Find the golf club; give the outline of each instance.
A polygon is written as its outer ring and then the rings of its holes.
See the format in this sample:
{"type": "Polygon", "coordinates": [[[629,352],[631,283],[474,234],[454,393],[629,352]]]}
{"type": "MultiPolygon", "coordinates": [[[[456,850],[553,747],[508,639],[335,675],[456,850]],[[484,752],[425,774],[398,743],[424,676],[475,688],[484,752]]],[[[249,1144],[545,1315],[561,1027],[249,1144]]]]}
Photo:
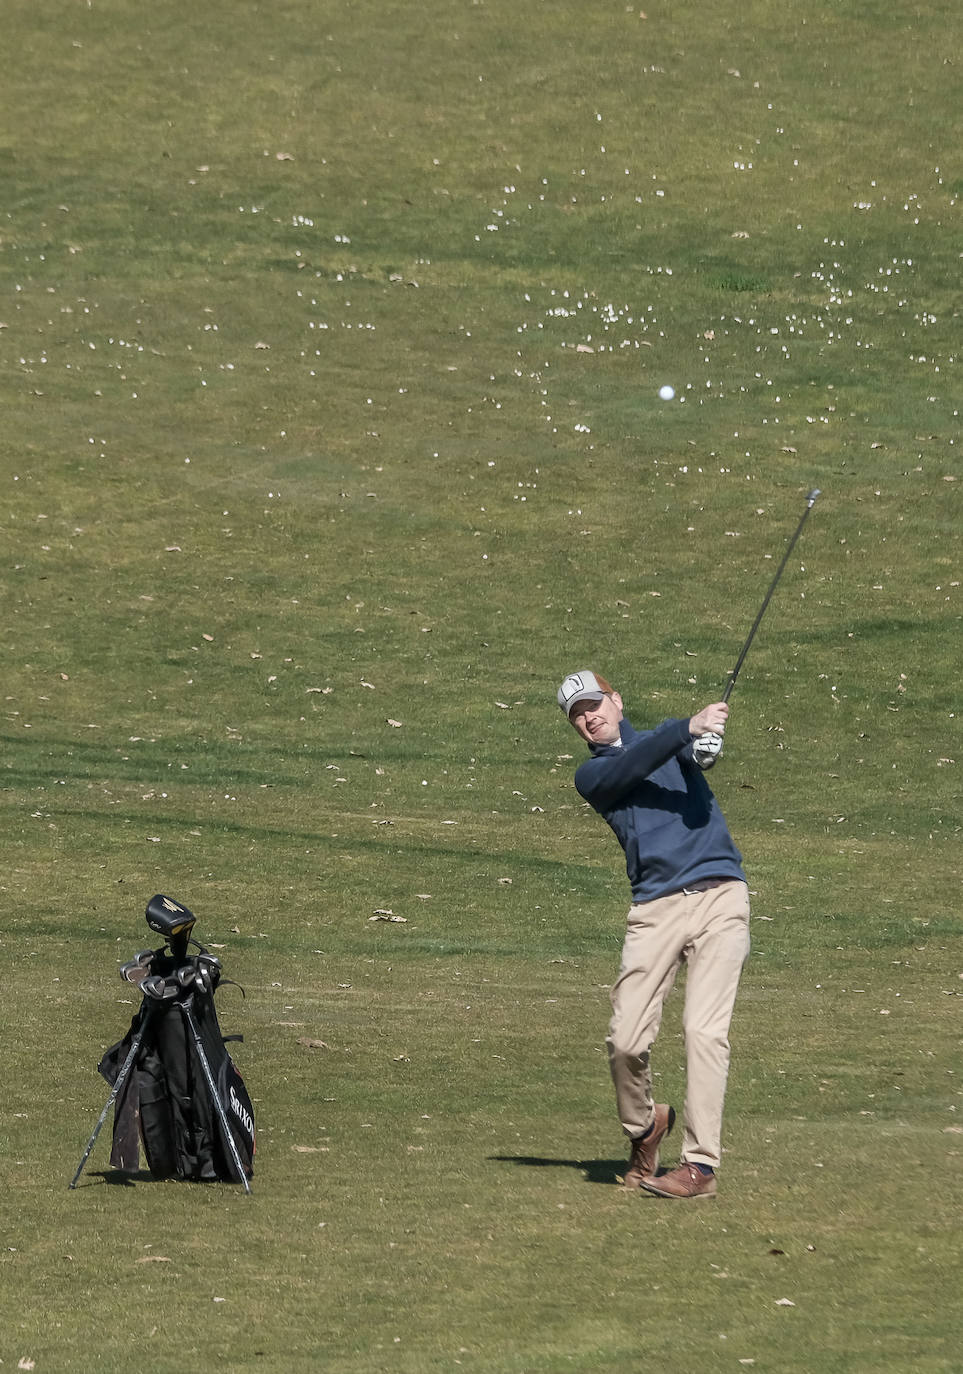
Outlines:
{"type": "Polygon", "coordinates": [[[806,498],[806,507],[768,590],[731,673],[722,696],[722,701],[727,702],[757,630],[794,547],[800,535],[808,515],[820,493],[819,489],[811,489],[806,498]]]}
{"type": "Polygon", "coordinates": [[[191,932],[195,923],[195,917],[191,911],[172,899],[161,894],[156,894],[148,904],[145,915],[149,928],[162,935],[167,942],[174,958],[181,962],[186,961],[191,932]]]}
{"type": "Polygon", "coordinates": [[[133,984],[140,984],[148,975],[150,965],[155,953],[153,950],[141,950],[119,970],[121,978],[133,984]]]}
{"type": "Polygon", "coordinates": [[[143,994],[157,1000],[169,1000],[177,997],[178,985],[177,977],[162,977],[158,975],[150,975],[141,982],[140,987],[143,994]]]}
{"type": "MultiPolygon", "coordinates": [[[[218,1090],[193,1012],[192,999],[189,995],[186,1000],[180,1003],[180,1008],[188,1026],[203,1073],[209,1090],[211,1102],[221,1128],[222,1137],[230,1156],[237,1178],[242,1184],[246,1193],[251,1194],[251,1188],[225,1108],[218,1090]]],[[[236,1111],[241,1104],[235,1107],[232,1101],[232,1106],[236,1111]]]]}
{"type": "Polygon", "coordinates": [[[69,1189],[75,1189],[81,1175],[111,1108],[121,1091],[133,1067],[149,1024],[152,1009],[148,1003],[147,1011],[136,1034],[132,1039],[129,1051],[117,1075],[106,1103],[90,1137],[77,1169],[69,1185],[69,1189]]]}

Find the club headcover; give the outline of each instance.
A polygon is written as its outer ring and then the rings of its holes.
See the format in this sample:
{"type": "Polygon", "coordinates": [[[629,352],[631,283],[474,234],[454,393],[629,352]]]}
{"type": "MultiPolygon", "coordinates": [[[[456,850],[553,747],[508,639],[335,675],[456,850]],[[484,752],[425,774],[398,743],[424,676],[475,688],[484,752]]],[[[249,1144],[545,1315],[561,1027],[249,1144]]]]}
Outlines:
{"type": "Polygon", "coordinates": [[[195,917],[190,910],[174,900],[162,894],[156,894],[148,903],[145,914],[149,928],[161,935],[170,943],[174,939],[181,938],[185,946],[195,923],[195,917]]]}

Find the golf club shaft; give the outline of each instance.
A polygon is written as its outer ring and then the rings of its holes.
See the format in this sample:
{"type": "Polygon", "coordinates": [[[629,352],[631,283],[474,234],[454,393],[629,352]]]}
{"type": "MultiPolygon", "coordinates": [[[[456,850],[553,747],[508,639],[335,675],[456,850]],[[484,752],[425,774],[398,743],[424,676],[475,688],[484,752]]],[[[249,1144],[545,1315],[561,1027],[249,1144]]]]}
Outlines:
{"type": "Polygon", "coordinates": [[[147,1004],[141,1025],[133,1039],[127,1056],[115,1080],[109,1096],[74,1175],[69,1185],[70,1189],[75,1189],[111,1108],[124,1085],[138,1055],[153,1008],[147,1004]]]}
{"type": "Polygon", "coordinates": [[[768,590],[723,692],[722,701],[727,702],[757,630],[794,547],[802,531],[803,526],[819,494],[819,489],[813,489],[808,493],[806,507],[768,590]]]}
{"type": "Polygon", "coordinates": [[[237,1178],[248,1195],[252,1192],[225,1109],[221,1101],[189,999],[178,1004],[188,1025],[209,1091],[212,1105],[220,1125],[223,1139],[229,1153],[237,1178]]]}

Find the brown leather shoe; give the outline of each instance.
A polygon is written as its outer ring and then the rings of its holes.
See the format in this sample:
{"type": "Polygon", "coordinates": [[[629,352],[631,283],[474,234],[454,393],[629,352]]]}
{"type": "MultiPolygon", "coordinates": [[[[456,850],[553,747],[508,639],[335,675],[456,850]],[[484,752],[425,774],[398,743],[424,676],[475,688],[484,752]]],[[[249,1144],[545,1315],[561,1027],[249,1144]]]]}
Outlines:
{"type": "Polygon", "coordinates": [[[657,1172],[659,1159],[659,1148],[662,1141],[671,1131],[675,1120],[675,1110],[666,1104],[655,1104],[653,1126],[648,1135],[633,1140],[629,1166],[623,1180],[625,1188],[633,1189],[644,1186],[644,1181],[657,1172]]]}
{"type": "Polygon", "coordinates": [[[683,1163],[677,1168],[658,1177],[646,1177],[641,1182],[641,1187],[654,1194],[669,1198],[702,1198],[715,1196],[717,1192],[717,1180],[714,1174],[704,1174],[695,1164],[683,1163]]]}

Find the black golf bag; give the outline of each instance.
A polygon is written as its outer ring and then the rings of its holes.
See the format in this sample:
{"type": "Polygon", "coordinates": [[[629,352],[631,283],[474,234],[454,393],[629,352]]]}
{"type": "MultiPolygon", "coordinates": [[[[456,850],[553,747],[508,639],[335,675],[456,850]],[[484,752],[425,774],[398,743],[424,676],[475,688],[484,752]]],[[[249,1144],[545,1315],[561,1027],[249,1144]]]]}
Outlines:
{"type": "Polygon", "coordinates": [[[97,1068],[113,1090],[73,1182],[75,1186],[112,1101],[115,1115],[110,1165],[123,1172],[138,1171],[142,1143],[149,1171],[155,1178],[241,1182],[248,1192],[255,1150],[254,1112],[246,1087],[225,1045],[242,1037],[221,1034],[213,996],[221,980],[220,961],[189,937],[194,918],[187,909],[159,895],[147,907],[148,924],[169,936],[169,947],[142,951],[121,970],[122,977],[140,987],[144,997],[125,1037],[106,1052],[97,1068]],[[199,952],[188,954],[188,942],[199,952]],[[175,912],[179,925],[170,924],[175,912]]]}

